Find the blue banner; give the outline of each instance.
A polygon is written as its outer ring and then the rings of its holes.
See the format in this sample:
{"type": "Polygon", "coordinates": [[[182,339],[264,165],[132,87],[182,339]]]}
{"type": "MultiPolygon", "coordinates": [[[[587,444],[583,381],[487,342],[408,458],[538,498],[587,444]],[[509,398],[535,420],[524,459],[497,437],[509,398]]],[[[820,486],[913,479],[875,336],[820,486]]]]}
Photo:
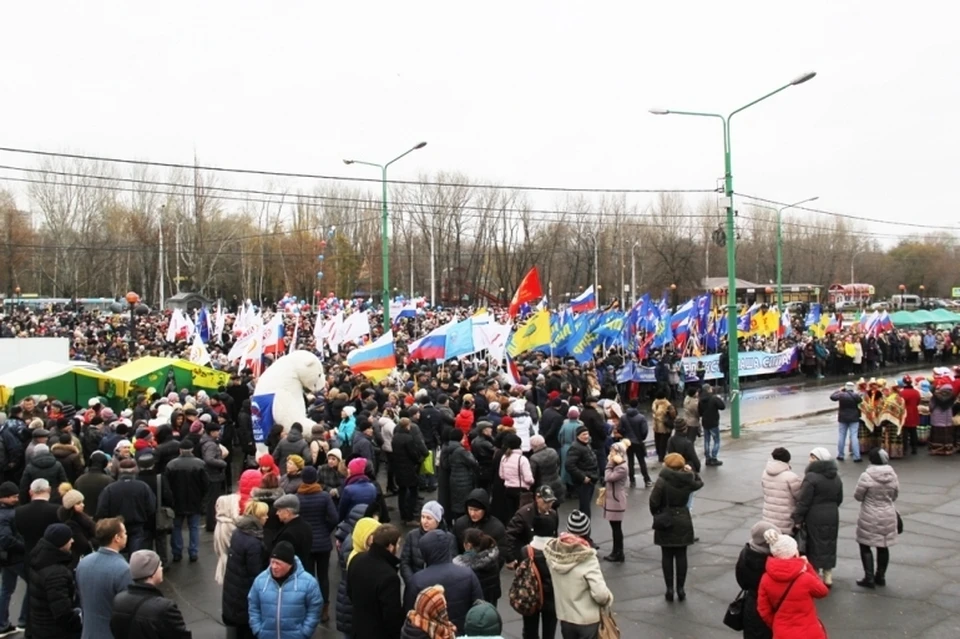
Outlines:
{"type": "Polygon", "coordinates": [[[264,443],[274,423],[272,412],[275,394],[270,394],[255,395],[251,399],[251,414],[253,435],[256,443],[264,443]]]}
{"type": "MultiPolygon", "coordinates": [[[[762,351],[739,352],[739,369],[741,378],[790,371],[797,367],[798,359],[798,351],[795,346],[778,353],[769,353],[762,351]]],[[[697,380],[696,371],[698,361],[703,361],[706,370],[705,381],[722,379],[723,375],[720,370],[720,354],[713,354],[700,357],[684,357],[681,362],[687,382],[697,380]]],[[[642,383],[655,383],[655,368],[642,366],[633,362],[628,362],[617,374],[618,382],[632,381],[642,383]]]]}

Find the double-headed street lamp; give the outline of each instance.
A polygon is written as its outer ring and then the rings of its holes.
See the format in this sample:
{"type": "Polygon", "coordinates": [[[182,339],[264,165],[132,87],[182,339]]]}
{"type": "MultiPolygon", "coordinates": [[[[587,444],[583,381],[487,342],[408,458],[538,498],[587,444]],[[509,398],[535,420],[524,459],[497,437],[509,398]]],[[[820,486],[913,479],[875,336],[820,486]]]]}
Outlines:
{"type": "Polygon", "coordinates": [[[428,143],[424,140],[388,162],[383,164],[351,159],[344,159],[343,162],[348,165],[357,164],[375,167],[381,169],[382,179],[382,204],[381,227],[382,285],[383,327],[384,333],[390,329],[389,304],[390,300],[389,281],[389,246],[388,223],[388,210],[387,197],[388,193],[387,178],[387,170],[389,166],[414,151],[425,147],[428,143]]]}
{"type": "Polygon", "coordinates": [[[772,210],[776,212],[776,280],[777,305],[778,311],[782,313],[783,309],[782,274],[782,247],[783,243],[782,228],[782,214],[785,210],[818,200],[820,196],[815,196],[781,207],[772,207],[764,205],[753,205],[766,209],[772,210]]]}
{"type": "Polygon", "coordinates": [[[728,352],[729,362],[731,435],[737,439],[740,433],[739,352],[736,332],[736,248],[735,223],[731,153],[730,122],[734,115],[788,88],[802,84],[815,77],[816,72],[809,72],[799,76],[787,84],[731,112],[727,116],[717,113],[698,112],[661,109],[650,109],[651,114],[666,115],[670,114],[714,118],[721,120],[723,127],[724,151],[725,204],[727,209],[726,230],[727,265],[728,275],[728,306],[727,310],[728,324],[734,332],[730,335],[728,352]]]}

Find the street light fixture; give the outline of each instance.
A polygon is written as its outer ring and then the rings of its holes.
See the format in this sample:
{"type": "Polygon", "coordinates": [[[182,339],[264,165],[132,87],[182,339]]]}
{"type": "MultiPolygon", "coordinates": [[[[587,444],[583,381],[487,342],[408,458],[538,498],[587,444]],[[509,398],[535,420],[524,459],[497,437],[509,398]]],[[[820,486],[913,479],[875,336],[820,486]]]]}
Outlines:
{"type": "Polygon", "coordinates": [[[800,205],[818,200],[820,196],[815,196],[778,208],[776,212],[777,233],[776,256],[776,274],[777,280],[776,284],[777,292],[777,303],[778,311],[782,313],[784,307],[783,303],[782,280],[782,246],[783,242],[782,233],[782,220],[781,218],[783,211],[800,205]]]}
{"type": "Polygon", "coordinates": [[[381,247],[382,267],[382,279],[381,300],[383,308],[383,332],[390,330],[389,301],[390,294],[389,289],[389,253],[387,187],[387,171],[388,167],[412,152],[423,148],[427,145],[427,141],[422,141],[388,162],[384,164],[352,159],[343,159],[344,164],[348,165],[357,164],[380,168],[382,177],[381,247]]]}
{"type": "MultiPolygon", "coordinates": [[[[726,217],[728,284],[729,291],[727,313],[729,326],[736,327],[736,245],[734,209],[730,125],[733,116],[740,112],[789,88],[806,82],[815,77],[816,72],[808,72],[798,76],[788,83],[732,111],[726,116],[719,113],[684,111],[677,111],[659,108],[650,109],[650,113],[657,115],[666,115],[670,114],[716,118],[723,124],[725,196],[724,201],[727,211],[726,217]]],[[[735,334],[730,343],[735,347],[729,349],[730,401],[731,434],[735,439],[740,437],[739,351],[735,334]]]]}

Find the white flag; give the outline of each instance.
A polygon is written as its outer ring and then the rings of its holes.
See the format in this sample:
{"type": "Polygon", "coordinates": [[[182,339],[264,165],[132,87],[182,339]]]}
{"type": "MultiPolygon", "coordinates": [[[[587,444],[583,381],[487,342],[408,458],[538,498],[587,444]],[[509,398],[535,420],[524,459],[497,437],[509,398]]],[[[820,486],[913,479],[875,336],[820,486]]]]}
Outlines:
{"type": "Polygon", "coordinates": [[[199,333],[195,333],[189,351],[188,358],[192,363],[200,365],[208,365],[211,360],[209,353],[206,346],[200,337],[199,333]]]}
{"type": "Polygon", "coordinates": [[[366,311],[355,311],[343,322],[342,333],[342,342],[353,342],[359,344],[363,344],[363,336],[371,333],[368,314],[366,311]]]}

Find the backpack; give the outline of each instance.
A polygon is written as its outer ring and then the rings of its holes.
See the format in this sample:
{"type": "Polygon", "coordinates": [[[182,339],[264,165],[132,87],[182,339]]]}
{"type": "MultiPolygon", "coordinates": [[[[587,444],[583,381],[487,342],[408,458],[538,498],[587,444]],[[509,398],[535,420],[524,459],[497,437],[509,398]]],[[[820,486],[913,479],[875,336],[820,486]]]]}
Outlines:
{"type": "Polygon", "coordinates": [[[538,614],[543,607],[544,599],[544,591],[541,576],[534,560],[534,548],[527,546],[527,556],[517,566],[514,578],[509,591],[508,597],[511,607],[522,616],[527,616],[538,614]]]}

